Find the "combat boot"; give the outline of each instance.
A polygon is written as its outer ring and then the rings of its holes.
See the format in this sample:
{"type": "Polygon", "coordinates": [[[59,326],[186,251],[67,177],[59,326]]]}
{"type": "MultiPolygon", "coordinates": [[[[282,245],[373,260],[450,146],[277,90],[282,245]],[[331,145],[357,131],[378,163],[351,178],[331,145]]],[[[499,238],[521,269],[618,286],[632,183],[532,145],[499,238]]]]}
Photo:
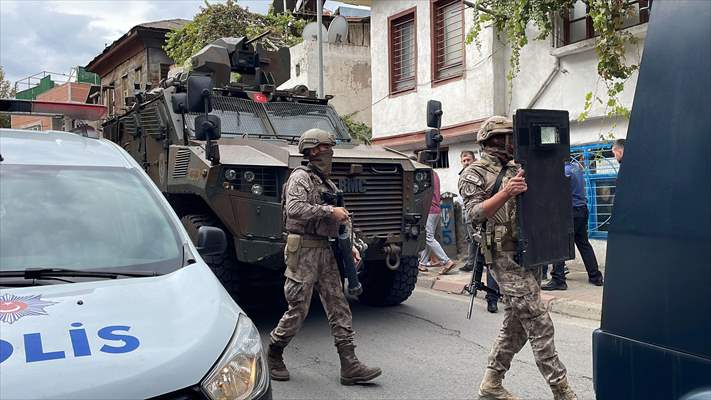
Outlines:
{"type": "Polygon", "coordinates": [[[288,369],[287,369],[283,360],[283,353],[284,347],[271,343],[268,348],[267,360],[268,360],[269,371],[271,379],[278,381],[287,381],[290,379],[290,375],[288,369]]]}
{"type": "Polygon", "coordinates": [[[341,374],[340,381],[342,385],[353,385],[357,383],[367,382],[381,375],[382,371],[381,369],[376,367],[374,368],[369,367],[359,361],[354,352],[355,345],[351,344],[346,344],[338,346],[338,350],[341,366],[341,374]]]}
{"type": "Polygon", "coordinates": [[[480,385],[479,392],[480,400],[517,400],[520,399],[512,394],[502,386],[503,374],[489,368],[488,367],[485,371],[484,377],[480,385]]]}
{"type": "Polygon", "coordinates": [[[554,400],[577,400],[577,396],[570,387],[568,383],[567,378],[564,378],[558,383],[550,386],[554,396],[554,400]]]}

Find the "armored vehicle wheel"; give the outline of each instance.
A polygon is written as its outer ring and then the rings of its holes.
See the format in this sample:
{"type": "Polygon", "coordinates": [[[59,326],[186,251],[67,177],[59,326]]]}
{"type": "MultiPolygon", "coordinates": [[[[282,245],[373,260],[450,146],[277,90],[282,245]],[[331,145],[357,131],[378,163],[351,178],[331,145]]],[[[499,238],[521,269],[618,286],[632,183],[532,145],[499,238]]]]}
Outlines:
{"type": "Polygon", "coordinates": [[[395,272],[382,265],[374,265],[370,268],[366,268],[360,276],[364,291],[359,300],[366,304],[376,306],[391,306],[399,304],[406,300],[412,293],[415,287],[418,273],[417,264],[417,257],[403,257],[399,268],[395,272]]]}
{"type": "MultiPolygon", "coordinates": [[[[202,257],[225,288],[231,293],[236,292],[238,284],[237,263],[233,245],[230,243],[229,234],[225,232],[228,236],[228,247],[224,254],[216,256],[204,256],[202,257]]],[[[198,229],[202,226],[211,226],[218,227],[224,230],[226,229],[212,217],[204,214],[190,214],[182,217],[181,221],[194,244],[196,242],[198,229]]]]}

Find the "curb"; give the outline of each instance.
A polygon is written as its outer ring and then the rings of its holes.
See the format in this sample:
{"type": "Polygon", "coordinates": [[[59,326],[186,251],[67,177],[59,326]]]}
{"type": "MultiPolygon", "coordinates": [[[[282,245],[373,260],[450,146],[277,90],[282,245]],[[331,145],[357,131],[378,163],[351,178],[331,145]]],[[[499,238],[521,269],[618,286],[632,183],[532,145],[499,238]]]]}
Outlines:
{"type": "MultiPolygon", "coordinates": [[[[601,317],[601,304],[586,302],[578,300],[563,298],[558,298],[542,291],[541,297],[542,301],[546,304],[550,312],[568,316],[596,321],[600,321],[601,317]]],[[[464,291],[464,283],[438,279],[440,278],[436,276],[425,276],[419,275],[416,282],[416,286],[445,292],[452,294],[463,295],[467,295],[464,291]]],[[[484,300],[477,298],[478,301],[484,302],[484,300]]]]}

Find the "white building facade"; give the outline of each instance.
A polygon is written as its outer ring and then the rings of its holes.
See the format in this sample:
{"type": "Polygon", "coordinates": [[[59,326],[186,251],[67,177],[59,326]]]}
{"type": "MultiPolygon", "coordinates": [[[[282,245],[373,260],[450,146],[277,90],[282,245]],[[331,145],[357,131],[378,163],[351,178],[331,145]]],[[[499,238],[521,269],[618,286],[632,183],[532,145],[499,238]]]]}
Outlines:
{"type": "MultiPolygon", "coordinates": [[[[617,165],[609,151],[611,131],[615,138],[626,138],[627,119],[606,117],[607,90],[597,74],[597,56],[595,52],[595,34],[584,3],[578,0],[566,16],[556,16],[554,33],[546,40],[533,40],[537,33],[534,27],[529,27],[529,42],[520,52],[520,71],[511,82],[507,78],[511,48],[499,38],[491,25],[484,25],[477,43],[465,44],[465,37],[473,25],[473,11],[465,6],[461,0],[352,0],[348,2],[371,6],[372,123],[374,142],[408,152],[423,150],[427,100],[441,100],[443,109],[442,128],[442,161],[435,166],[441,178],[442,192],[457,192],[460,151],[477,149],[474,138],[482,121],[493,115],[511,116],[519,108],[531,108],[568,110],[571,123],[571,145],[573,152],[586,152],[586,157],[604,160],[588,164],[597,175],[588,180],[588,194],[604,205],[600,210],[600,225],[608,219],[614,192],[614,181],[617,165]],[[593,92],[602,102],[595,101],[587,119],[578,123],[577,118],[584,110],[586,92],[593,92]]],[[[626,21],[625,26],[639,41],[628,47],[626,55],[628,64],[639,64],[651,8],[651,0],[632,1],[637,12],[626,21]]],[[[624,106],[631,109],[637,77],[636,73],[625,83],[625,90],[619,97],[624,106]]]]}
{"type": "MultiPolygon", "coordinates": [[[[532,40],[521,50],[520,71],[511,83],[508,79],[510,48],[499,39],[491,26],[486,26],[480,34],[479,45],[465,43],[465,37],[472,25],[473,13],[459,0],[371,0],[371,9],[371,49],[373,134],[376,142],[408,151],[424,149],[424,138],[426,104],[429,99],[441,100],[444,112],[442,124],[450,167],[442,171],[443,190],[456,191],[456,177],[459,170],[459,154],[461,150],[474,149],[473,137],[481,122],[493,114],[511,116],[518,108],[560,109],[569,111],[571,122],[571,141],[573,145],[598,142],[611,131],[617,139],[626,137],[627,123],[626,119],[610,119],[606,117],[606,89],[597,74],[597,57],[594,50],[595,40],[581,0],[570,13],[568,24],[563,19],[557,20],[555,36],[544,40],[532,40]],[[602,104],[595,102],[586,122],[577,122],[577,118],[583,110],[586,92],[592,92],[602,100],[602,104]]],[[[642,11],[628,21],[629,29],[640,41],[635,45],[630,46],[626,55],[629,63],[639,64],[646,33],[649,8],[647,1],[639,1],[642,11]]],[[[628,81],[620,98],[624,106],[631,107],[637,78],[635,73],[628,81]]],[[[536,31],[530,28],[529,38],[535,37],[536,31]]]]}
{"type": "MultiPolygon", "coordinates": [[[[370,42],[370,22],[368,17],[347,17],[348,23],[348,34],[343,41],[336,43],[324,42],[322,47],[324,64],[324,94],[333,97],[329,102],[341,116],[350,116],[355,121],[371,126],[371,87],[370,42]]],[[[314,40],[305,40],[290,48],[291,67],[289,80],[280,85],[280,89],[289,89],[299,85],[304,85],[311,90],[317,90],[319,81],[318,64],[318,43],[314,40]]]]}

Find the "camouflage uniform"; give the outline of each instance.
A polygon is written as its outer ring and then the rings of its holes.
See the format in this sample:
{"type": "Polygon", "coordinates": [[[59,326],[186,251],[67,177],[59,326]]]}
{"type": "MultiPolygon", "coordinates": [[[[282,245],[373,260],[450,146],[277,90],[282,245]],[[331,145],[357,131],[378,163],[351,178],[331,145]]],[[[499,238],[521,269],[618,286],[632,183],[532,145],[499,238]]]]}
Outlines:
{"type": "Polygon", "coordinates": [[[342,288],[340,274],[328,238],[337,236],[339,223],[331,217],[332,207],[326,204],[322,198],[324,192],[335,193],[335,185],[329,179],[323,180],[314,170],[298,169],[291,174],[286,185],[285,218],[286,222],[285,227],[289,234],[285,251],[286,271],[285,296],[289,307],[271,334],[272,342],[284,348],[301,327],[308,312],[314,288],[318,291],[329,322],[336,346],[353,344],[352,314],[342,288]]]}
{"type": "MultiPolygon", "coordinates": [[[[490,354],[487,367],[503,375],[509,369],[514,355],[520,351],[527,341],[530,341],[536,363],[540,371],[549,384],[556,385],[566,378],[566,369],[558,357],[554,343],[554,326],[547,309],[540,299],[540,268],[533,270],[525,269],[515,261],[517,236],[516,231],[516,199],[509,199],[487,222],[487,233],[490,252],[490,270],[499,286],[503,301],[506,305],[503,325],[490,354]]],[[[469,221],[478,225],[486,220],[480,204],[496,193],[491,193],[497,177],[502,167],[498,159],[485,151],[480,159],[471,164],[459,177],[459,192],[463,197],[466,215],[469,221]]],[[[503,167],[507,169],[500,187],[517,174],[518,166],[511,161],[503,167]]]]}

